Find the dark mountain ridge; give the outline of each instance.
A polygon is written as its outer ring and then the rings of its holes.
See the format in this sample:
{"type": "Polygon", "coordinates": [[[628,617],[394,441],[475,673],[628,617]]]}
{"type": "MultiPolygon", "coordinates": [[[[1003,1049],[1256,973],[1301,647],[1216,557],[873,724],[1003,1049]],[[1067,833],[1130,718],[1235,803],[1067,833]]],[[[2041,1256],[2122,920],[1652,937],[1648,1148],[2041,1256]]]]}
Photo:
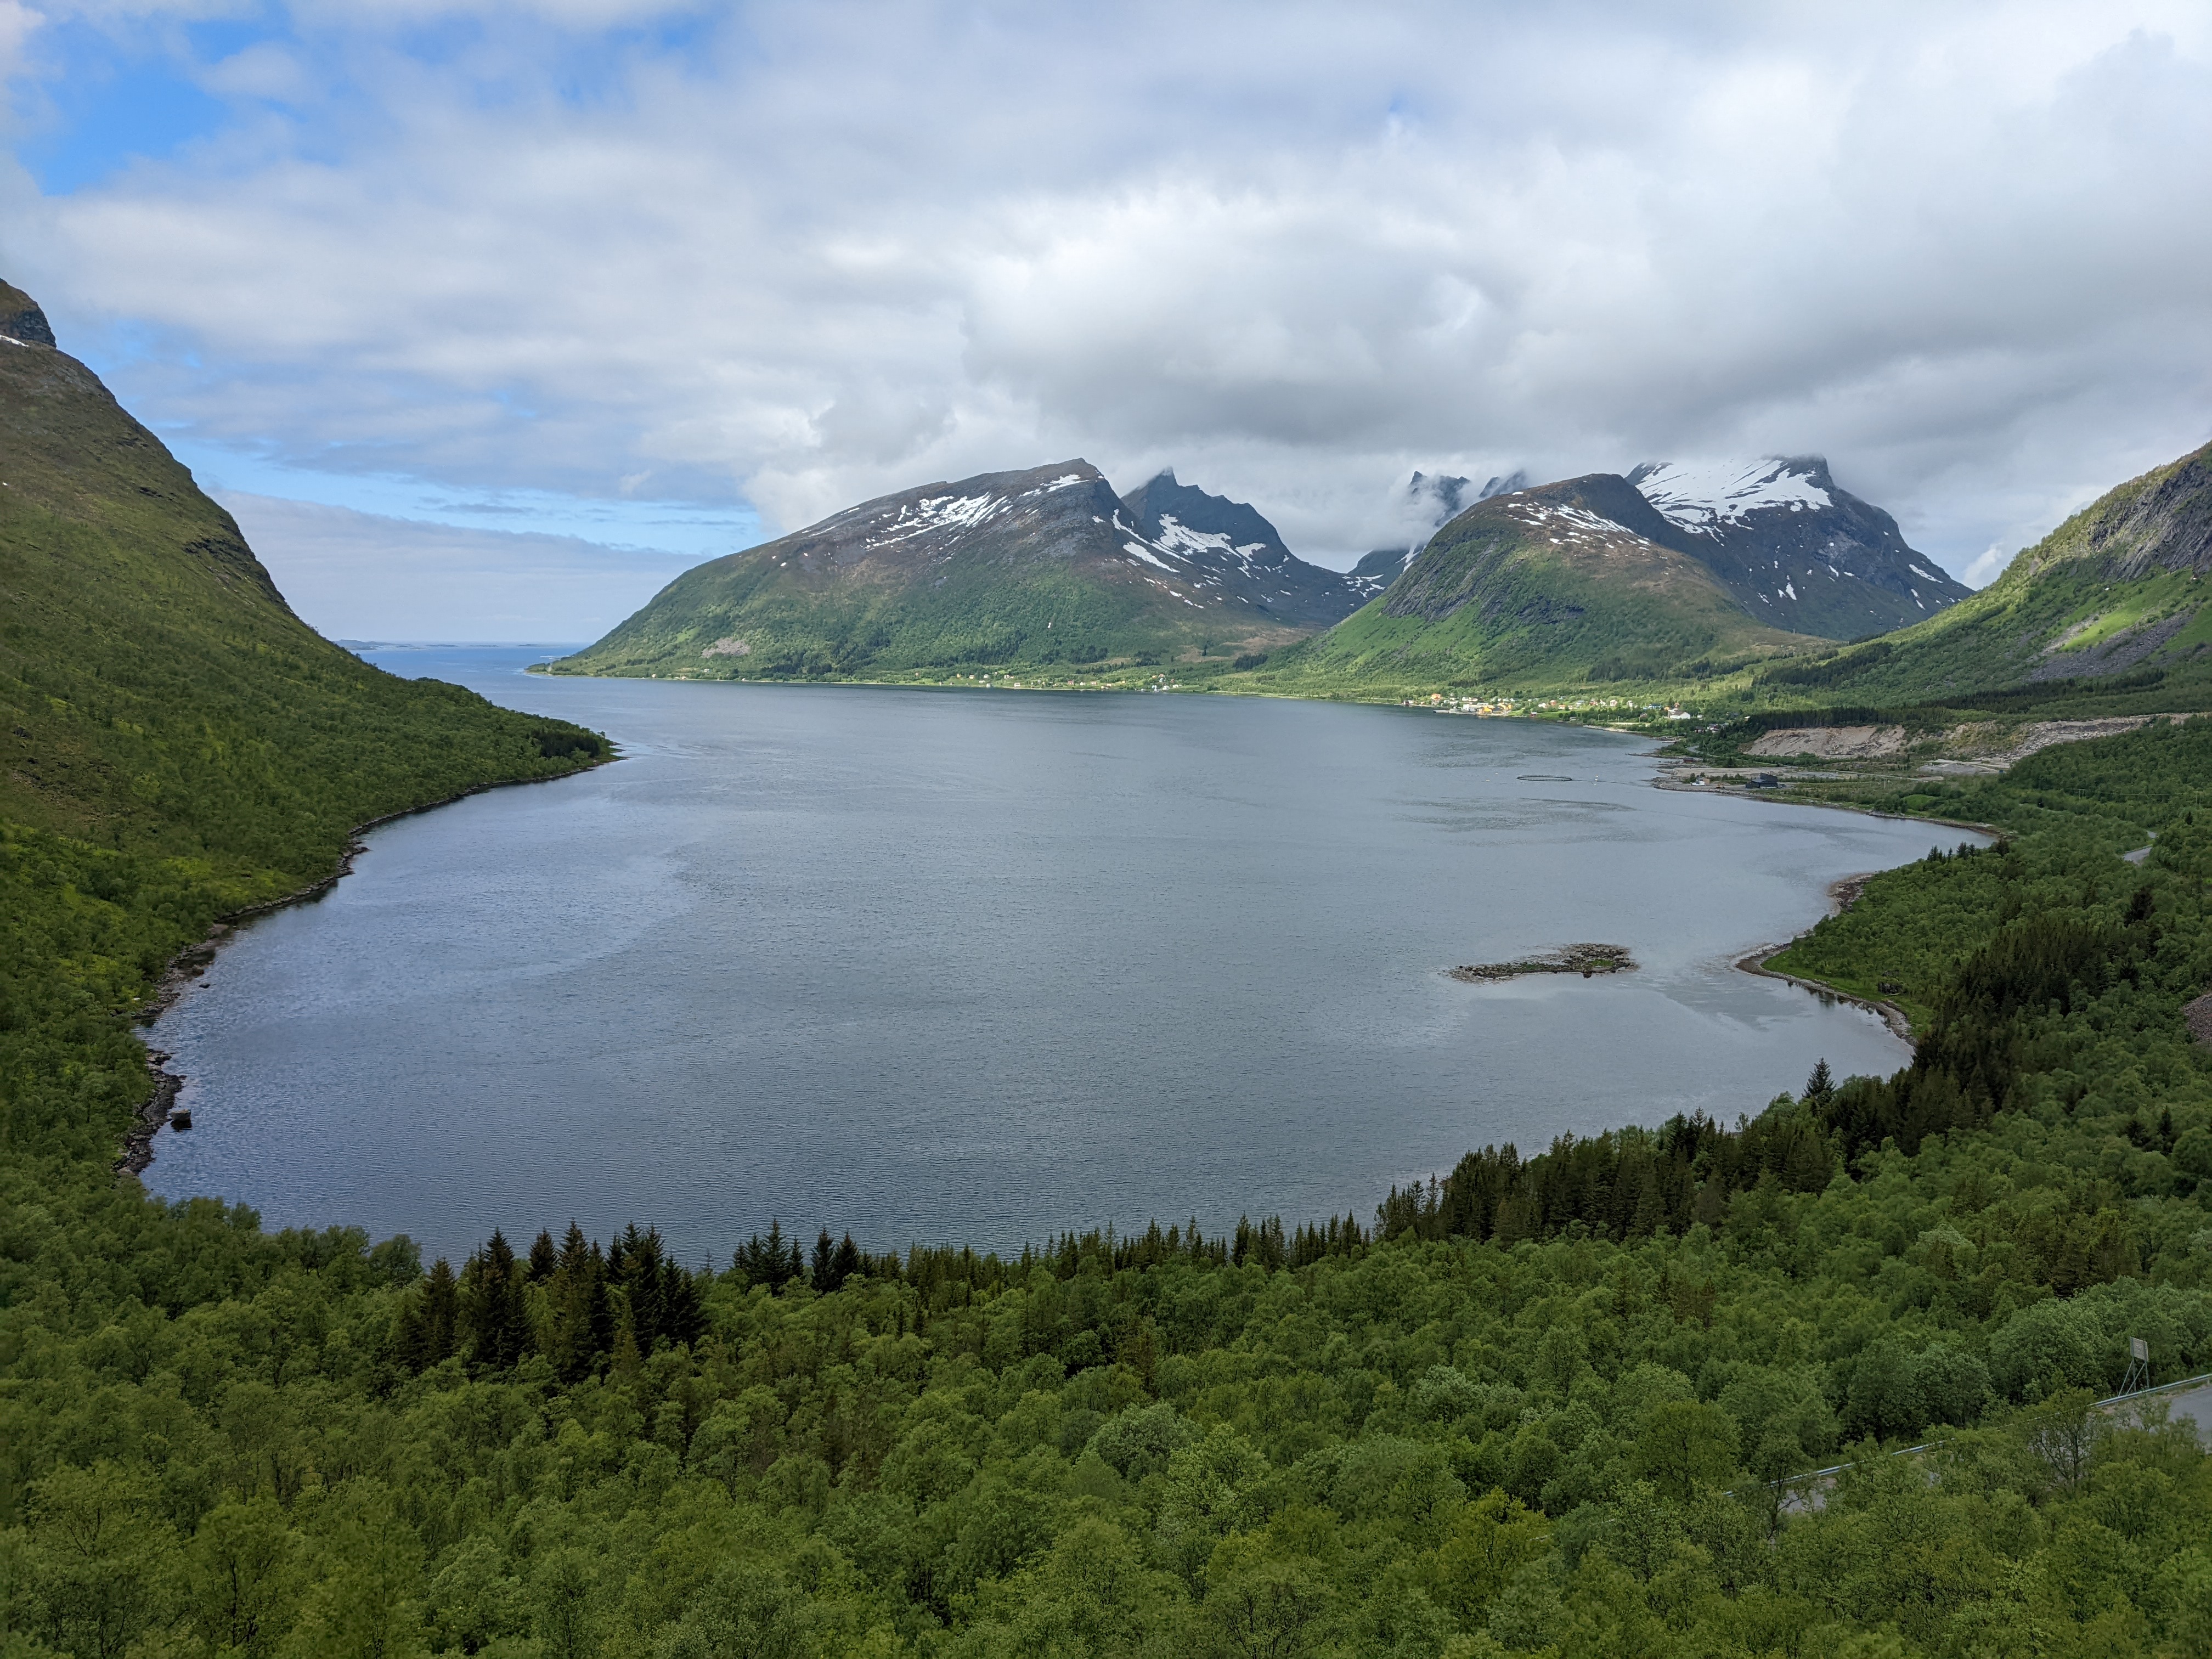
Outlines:
{"type": "Polygon", "coordinates": [[[1703,562],[1749,614],[1778,628],[1830,638],[1851,639],[1912,624],[1964,599],[1972,592],[1905,542],[1893,517],[1837,486],[1823,458],[1808,455],[1710,465],[1644,463],[1626,476],[1666,521],[1659,539],[1703,562]]]}
{"type": "Polygon", "coordinates": [[[1294,626],[1326,627],[1350,614],[1368,595],[1345,575],[1301,560],[1286,547],[1276,528],[1253,507],[1180,483],[1170,468],[1121,498],[1131,517],[1155,549],[1188,556],[1228,578],[1232,568],[1244,580],[1238,588],[1272,615],[1294,626]]]}

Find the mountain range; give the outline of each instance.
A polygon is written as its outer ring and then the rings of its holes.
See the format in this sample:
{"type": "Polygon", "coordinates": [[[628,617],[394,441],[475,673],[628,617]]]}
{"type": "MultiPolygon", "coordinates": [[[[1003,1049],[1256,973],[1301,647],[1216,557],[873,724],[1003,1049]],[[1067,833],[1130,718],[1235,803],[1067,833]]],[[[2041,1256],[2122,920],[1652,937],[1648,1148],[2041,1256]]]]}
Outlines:
{"type": "Polygon", "coordinates": [[[862,503],[799,532],[687,571],[618,629],[551,672],[699,678],[783,678],[1245,663],[1340,627],[1304,658],[1394,678],[1416,659],[1462,677],[1569,675],[1599,670],[1618,678],[1667,678],[1718,654],[1743,659],[1881,632],[1954,605],[1969,592],[1905,544],[1892,517],[1838,488],[1818,456],[1719,466],[1658,464],[1532,489],[1520,472],[1486,481],[1413,473],[1396,514],[1422,532],[1405,547],[1377,549],[1342,574],[1300,559],[1257,509],[1159,475],[1122,496],[1085,460],[927,484],[862,503]],[[1587,552],[1601,533],[1614,555],[1600,562],[1552,561],[1575,595],[1553,608],[1589,621],[1522,635],[1496,623],[1525,606],[1535,565],[1513,559],[1511,590],[1484,593],[1475,611],[1432,642],[1415,643],[1436,605],[1434,568],[1406,587],[1429,550],[1522,523],[1482,513],[1492,501],[1525,498],[1536,511],[1571,506],[1610,526],[1558,544],[1587,552]]]}
{"type": "MultiPolygon", "coordinates": [[[[1409,519],[1442,521],[1405,550],[1381,550],[1346,574],[1301,560],[1260,511],[1159,473],[1123,496],[1083,460],[915,488],[861,504],[792,535],[694,568],[557,672],[756,678],[878,676],[1030,666],[1105,673],[1164,666],[1215,677],[1262,665],[1273,688],[1368,695],[1399,684],[1688,686],[1751,670],[1758,699],[1876,705],[2155,684],[2169,700],[2212,694],[2212,445],[2120,485],[2020,555],[1994,586],[1973,594],[1909,547],[1891,516],[1839,488],[1817,456],[1711,467],[1662,462],[1543,484],[1416,474],[1405,487],[1409,519]]],[[[22,821],[125,839],[157,798],[168,824],[190,822],[190,801],[252,752],[193,720],[210,688],[239,683],[246,657],[281,663],[296,696],[255,714],[275,726],[334,698],[356,720],[412,721],[421,697],[319,640],[291,613],[233,520],[54,337],[30,296],[0,283],[0,545],[9,599],[0,629],[0,690],[12,716],[0,744],[0,810],[22,821]]],[[[471,698],[523,769],[556,757],[471,698]]],[[[564,757],[574,734],[544,726],[564,757]]]]}

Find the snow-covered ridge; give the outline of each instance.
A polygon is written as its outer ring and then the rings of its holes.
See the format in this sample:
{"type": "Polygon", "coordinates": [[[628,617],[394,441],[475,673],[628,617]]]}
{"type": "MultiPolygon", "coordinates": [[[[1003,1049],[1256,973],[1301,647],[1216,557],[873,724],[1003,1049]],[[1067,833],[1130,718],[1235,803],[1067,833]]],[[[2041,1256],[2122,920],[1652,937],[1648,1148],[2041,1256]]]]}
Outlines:
{"type": "Polygon", "coordinates": [[[1737,523],[1752,512],[1777,508],[1798,511],[1826,507],[1834,505],[1827,492],[1787,461],[1771,457],[1752,462],[1657,463],[1637,469],[1630,479],[1652,507],[1683,531],[1696,534],[1717,534],[1720,526],[1737,523]]]}
{"type": "Polygon", "coordinates": [[[1004,498],[989,494],[977,495],[925,497],[911,506],[902,504],[896,517],[880,533],[866,538],[866,544],[872,549],[891,545],[936,530],[973,528],[1010,504],[1004,498]]]}
{"type": "Polygon", "coordinates": [[[1607,538],[1620,537],[1640,539],[1630,528],[1584,507],[1571,505],[1550,506],[1533,501],[1512,506],[1506,510],[1535,529],[1565,532],[1550,538],[1555,543],[1585,539],[1593,535],[1607,538]]]}

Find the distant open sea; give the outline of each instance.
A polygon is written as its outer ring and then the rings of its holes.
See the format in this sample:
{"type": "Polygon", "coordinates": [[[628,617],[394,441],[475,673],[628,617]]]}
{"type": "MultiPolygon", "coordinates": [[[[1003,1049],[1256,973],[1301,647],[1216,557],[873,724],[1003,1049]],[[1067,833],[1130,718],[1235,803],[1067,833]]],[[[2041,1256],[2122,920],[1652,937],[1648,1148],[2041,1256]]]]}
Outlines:
{"type": "Polygon", "coordinates": [[[1840,1073],[1893,1070],[1908,1053],[1871,1015],[1731,966],[1823,915],[1828,884],[1960,839],[1925,824],[1651,788],[1650,744],[1609,733],[1389,708],[1214,696],[768,686],[526,677],[544,650],[378,649],[374,661],[607,731],[626,758],[585,776],[483,794],[374,830],[354,872],[325,896],[246,927],[156,1027],[196,1127],[159,1135],[147,1182],[159,1194],[244,1200],[272,1224],[349,1223],[457,1254],[489,1233],[657,1224],[686,1260],[718,1264],[753,1230],[850,1230],[870,1249],[946,1241],[1006,1249],[1064,1229],[1281,1213],[1288,1222],[1372,1209],[1390,1185],[1446,1170],[1467,1150],[1704,1112],[1730,1121],[1798,1085],[1823,1056],[1840,1073]],[[1638,972],[1473,986],[1444,971],[1583,940],[1626,945],[1638,972]]]}

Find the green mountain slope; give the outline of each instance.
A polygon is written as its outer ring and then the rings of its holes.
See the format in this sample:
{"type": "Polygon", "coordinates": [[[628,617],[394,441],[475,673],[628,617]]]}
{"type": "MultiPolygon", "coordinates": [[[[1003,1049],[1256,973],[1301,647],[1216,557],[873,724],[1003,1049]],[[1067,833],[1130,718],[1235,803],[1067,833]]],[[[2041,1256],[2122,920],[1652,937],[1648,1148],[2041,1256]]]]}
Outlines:
{"type": "Polygon", "coordinates": [[[2116,488],[2016,557],[1996,583],[1927,621],[1883,639],[1761,673],[1765,684],[1815,701],[1887,705],[1950,699],[2016,687],[2025,694],[2139,692],[2152,702],[2199,708],[2212,691],[2212,612],[2205,608],[2212,563],[2212,444],[2116,488]]]}
{"type": "Polygon", "coordinates": [[[1759,658],[1810,648],[1814,642],[1750,618],[1701,562],[1662,544],[1668,526],[1624,478],[1598,474],[1489,497],[1446,524],[1384,593],[1316,641],[1277,658],[1270,666],[1285,684],[1334,683],[1409,685],[1455,682],[1503,689],[1676,679],[1759,658]]]}
{"type": "MultiPolygon", "coordinates": [[[[550,666],[552,672],[719,678],[881,677],[954,668],[1152,663],[1267,650],[1311,629],[1310,607],[1284,594],[1284,571],[1234,545],[1228,534],[1199,535],[1174,522],[1149,532],[1093,466],[1081,461],[930,484],[865,502],[804,530],[686,571],[635,615],[587,649],[550,666]]],[[[1354,601],[1338,578],[1283,553],[1281,560],[1341,596],[1339,616],[1354,601]]]]}
{"type": "Polygon", "coordinates": [[[353,824],[493,780],[556,775],[601,751],[599,739],[561,723],[521,717],[453,687],[397,679],[324,640],[293,615],[231,519],[81,363],[57,349],[28,296],[0,285],[0,817],[110,848],[188,857],[258,898],[325,872],[353,824]]]}

